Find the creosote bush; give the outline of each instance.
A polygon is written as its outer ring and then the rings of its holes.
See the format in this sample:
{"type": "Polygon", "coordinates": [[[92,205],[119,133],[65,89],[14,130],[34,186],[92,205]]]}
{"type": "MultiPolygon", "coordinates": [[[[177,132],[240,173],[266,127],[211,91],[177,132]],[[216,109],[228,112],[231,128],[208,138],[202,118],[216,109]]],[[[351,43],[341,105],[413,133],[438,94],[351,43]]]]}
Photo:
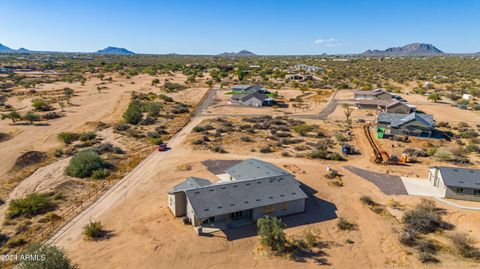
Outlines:
{"type": "Polygon", "coordinates": [[[275,217],[270,217],[268,216],[263,218],[259,218],[257,221],[257,225],[258,233],[260,237],[261,244],[267,247],[272,251],[277,253],[281,253],[285,251],[285,245],[287,241],[285,234],[283,230],[285,228],[285,224],[279,219],[275,217]]]}
{"type": "Polygon", "coordinates": [[[98,154],[98,153],[93,150],[85,150],[77,153],[71,160],[65,171],[67,175],[74,177],[83,178],[89,177],[93,175],[94,171],[108,168],[107,164],[98,154]]]}
{"type": "Polygon", "coordinates": [[[53,193],[32,193],[23,198],[15,199],[11,201],[8,208],[6,213],[8,218],[12,219],[19,217],[30,217],[41,214],[45,213],[55,208],[55,204],[51,201],[53,193]]]}

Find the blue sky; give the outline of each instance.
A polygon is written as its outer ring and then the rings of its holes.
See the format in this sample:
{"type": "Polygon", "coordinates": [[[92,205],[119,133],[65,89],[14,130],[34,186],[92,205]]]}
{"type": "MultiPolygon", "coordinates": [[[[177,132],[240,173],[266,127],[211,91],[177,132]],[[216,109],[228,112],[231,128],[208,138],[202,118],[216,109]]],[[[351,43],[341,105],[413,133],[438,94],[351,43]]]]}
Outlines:
{"type": "Polygon", "coordinates": [[[480,52],[480,0],[457,0],[453,1],[439,0],[386,0],[382,1],[324,0],[274,0],[160,1],[114,1],[90,0],[48,1],[0,0],[0,43],[16,49],[23,47],[34,50],[69,51],[91,52],[112,45],[126,48],[139,53],[160,53],[213,54],[244,49],[260,54],[328,54],[358,53],[368,49],[382,49],[414,42],[432,43],[445,52],[480,52]]]}

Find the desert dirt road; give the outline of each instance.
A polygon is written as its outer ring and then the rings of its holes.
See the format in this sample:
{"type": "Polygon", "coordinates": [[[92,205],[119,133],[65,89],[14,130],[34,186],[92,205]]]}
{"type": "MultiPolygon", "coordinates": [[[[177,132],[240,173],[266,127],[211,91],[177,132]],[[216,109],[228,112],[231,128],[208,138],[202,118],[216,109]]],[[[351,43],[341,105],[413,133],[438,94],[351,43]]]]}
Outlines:
{"type": "Polygon", "coordinates": [[[102,196],[83,211],[68,222],[51,237],[46,244],[56,244],[61,245],[75,240],[82,231],[83,227],[91,221],[96,221],[106,212],[121,200],[126,198],[136,186],[142,183],[143,179],[154,176],[157,170],[157,167],[161,165],[163,160],[167,159],[175,149],[177,145],[180,145],[193,128],[202,121],[201,112],[211,104],[217,91],[213,89],[208,91],[195,110],[189,123],[170,139],[168,143],[171,150],[164,152],[153,152],[122,179],[106,192],[102,196]]]}

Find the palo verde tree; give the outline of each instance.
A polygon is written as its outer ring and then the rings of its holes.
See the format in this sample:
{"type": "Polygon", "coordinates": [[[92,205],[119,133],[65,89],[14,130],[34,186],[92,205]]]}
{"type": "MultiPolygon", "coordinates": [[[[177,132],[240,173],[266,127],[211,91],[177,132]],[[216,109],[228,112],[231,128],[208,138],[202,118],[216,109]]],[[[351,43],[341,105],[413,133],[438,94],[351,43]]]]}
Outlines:
{"type": "Polygon", "coordinates": [[[270,217],[268,216],[263,218],[259,218],[257,221],[257,225],[258,233],[260,236],[261,244],[269,248],[273,251],[279,253],[285,251],[286,238],[285,234],[283,230],[285,228],[285,224],[279,219],[275,217],[270,217]]]}
{"type": "Polygon", "coordinates": [[[64,87],[64,94],[66,98],[68,104],[70,104],[71,97],[74,95],[74,90],[70,88],[66,87],[65,89],[64,87]]]}
{"type": "Polygon", "coordinates": [[[2,120],[6,119],[10,119],[11,120],[13,124],[15,124],[17,120],[21,119],[21,115],[17,112],[15,111],[11,111],[11,112],[0,115],[2,120]]]}

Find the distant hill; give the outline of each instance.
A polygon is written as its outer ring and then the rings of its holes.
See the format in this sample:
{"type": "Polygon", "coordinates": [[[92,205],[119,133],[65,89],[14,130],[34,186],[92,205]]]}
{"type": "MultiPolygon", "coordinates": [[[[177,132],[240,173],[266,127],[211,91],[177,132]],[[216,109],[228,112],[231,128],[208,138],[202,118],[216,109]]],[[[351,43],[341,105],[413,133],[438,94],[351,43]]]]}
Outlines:
{"type": "Polygon", "coordinates": [[[225,52],[221,54],[218,55],[220,56],[226,56],[230,57],[243,56],[257,56],[254,53],[247,50],[242,50],[236,53],[234,52],[225,52]]]}
{"type": "Polygon", "coordinates": [[[22,47],[23,48],[18,49],[17,52],[24,53],[26,53],[31,52],[31,51],[22,47]]]}
{"type": "Polygon", "coordinates": [[[361,54],[364,55],[369,55],[376,56],[374,55],[385,56],[411,56],[434,55],[440,55],[445,53],[431,44],[419,43],[413,43],[400,47],[395,47],[389,48],[385,50],[368,50],[361,54]]]}
{"type": "Polygon", "coordinates": [[[135,53],[124,48],[112,47],[108,47],[102,50],[99,50],[95,53],[100,54],[110,54],[127,55],[134,55],[135,53]]]}
{"type": "Polygon", "coordinates": [[[0,43],[0,52],[13,52],[16,51],[8,47],[3,45],[0,43]]]}

